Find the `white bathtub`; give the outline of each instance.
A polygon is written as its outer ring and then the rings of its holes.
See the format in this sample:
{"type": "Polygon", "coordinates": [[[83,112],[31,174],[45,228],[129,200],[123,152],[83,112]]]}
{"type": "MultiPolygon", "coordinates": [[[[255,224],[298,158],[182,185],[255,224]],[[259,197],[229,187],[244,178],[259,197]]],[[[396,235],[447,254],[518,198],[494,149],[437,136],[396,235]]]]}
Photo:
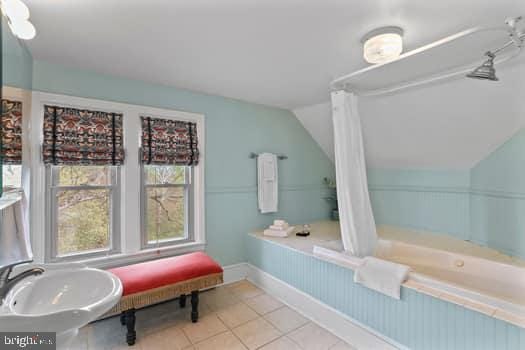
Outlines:
{"type": "MultiPolygon", "coordinates": [[[[525,269],[515,266],[484,259],[396,241],[379,240],[376,257],[410,266],[412,270],[408,280],[436,291],[446,293],[466,300],[485,305],[490,308],[503,310],[521,318],[525,318],[525,269]]],[[[361,263],[361,259],[349,255],[343,252],[341,241],[332,241],[322,245],[315,246],[313,252],[316,256],[354,269],[361,263]]]]}

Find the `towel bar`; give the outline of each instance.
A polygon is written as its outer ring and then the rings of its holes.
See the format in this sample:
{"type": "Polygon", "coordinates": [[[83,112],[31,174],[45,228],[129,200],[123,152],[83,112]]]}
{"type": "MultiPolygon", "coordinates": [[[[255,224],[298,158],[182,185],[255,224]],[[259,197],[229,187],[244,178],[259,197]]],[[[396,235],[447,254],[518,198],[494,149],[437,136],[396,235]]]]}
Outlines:
{"type": "MultiPolygon", "coordinates": [[[[284,160],[289,158],[285,155],[277,155],[277,158],[280,160],[284,160]]],[[[258,154],[253,152],[251,153],[250,154],[250,158],[253,159],[258,157],[260,155],[258,154]]]]}

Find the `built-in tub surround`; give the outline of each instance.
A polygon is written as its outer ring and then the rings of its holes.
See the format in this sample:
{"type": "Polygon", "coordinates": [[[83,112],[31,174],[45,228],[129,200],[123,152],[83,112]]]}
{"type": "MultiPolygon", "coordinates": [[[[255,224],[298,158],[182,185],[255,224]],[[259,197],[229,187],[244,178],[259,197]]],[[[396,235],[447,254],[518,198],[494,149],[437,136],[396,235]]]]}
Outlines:
{"type": "Polygon", "coordinates": [[[329,247],[328,251],[335,252],[338,244],[337,225],[332,222],[312,223],[312,235],[307,239],[297,237],[281,238],[267,238],[258,233],[247,234],[246,245],[248,261],[255,266],[341,312],[361,324],[411,349],[509,349],[525,349],[525,321],[514,313],[499,311],[481,302],[455,296],[454,291],[442,291],[439,286],[431,285],[425,280],[410,280],[403,284],[399,301],[383,295],[353,282],[353,269],[359,260],[332,258],[320,258],[313,255],[314,245],[329,247]],[[327,228],[325,235],[317,230],[321,228],[327,228]]]}
{"type": "MultiPolygon", "coordinates": [[[[502,255],[496,251],[470,243],[457,240],[449,237],[391,227],[379,227],[378,234],[380,238],[375,256],[394,262],[410,266],[411,270],[406,286],[478,311],[496,317],[525,326],[525,261],[502,255]],[[457,241],[463,244],[452,252],[450,248],[457,241]]],[[[253,233],[255,236],[313,255],[323,258],[340,265],[353,269],[362,261],[345,253],[341,242],[338,222],[330,221],[312,223],[311,237],[305,238],[293,236],[286,238],[276,238],[263,236],[260,232],[253,233]]]]}
{"type": "Polygon", "coordinates": [[[471,241],[507,254],[525,259],[525,222],[519,214],[525,211],[525,138],[525,128],[522,128],[470,169],[460,170],[396,169],[382,169],[374,168],[368,169],[369,188],[375,220],[378,225],[389,225],[428,231],[443,234],[460,239],[471,241]]]}

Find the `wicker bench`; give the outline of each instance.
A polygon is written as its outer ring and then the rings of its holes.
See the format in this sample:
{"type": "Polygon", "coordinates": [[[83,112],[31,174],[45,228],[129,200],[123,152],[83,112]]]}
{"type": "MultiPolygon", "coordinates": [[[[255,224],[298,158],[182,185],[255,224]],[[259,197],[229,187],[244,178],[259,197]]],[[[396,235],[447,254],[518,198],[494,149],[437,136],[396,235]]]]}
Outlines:
{"type": "Polygon", "coordinates": [[[223,282],[223,268],[203,252],[197,252],[189,254],[166,258],[112,269],[108,270],[120,278],[123,286],[123,295],[119,303],[108,312],[104,317],[120,314],[121,324],[127,326],[126,342],[130,345],[134,345],[136,340],[135,321],[135,310],[152,305],[179,297],[179,303],[181,307],[185,307],[187,294],[191,294],[191,322],[198,322],[198,296],[199,290],[216,286],[223,282]]]}

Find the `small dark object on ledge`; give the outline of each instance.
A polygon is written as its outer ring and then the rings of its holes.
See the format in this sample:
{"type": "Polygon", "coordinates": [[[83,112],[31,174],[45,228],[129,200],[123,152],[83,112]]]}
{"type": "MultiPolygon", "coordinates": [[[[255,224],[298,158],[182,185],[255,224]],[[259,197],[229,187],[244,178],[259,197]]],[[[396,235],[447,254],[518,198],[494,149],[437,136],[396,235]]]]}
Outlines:
{"type": "Polygon", "coordinates": [[[295,236],[306,237],[310,235],[310,232],[299,232],[295,234],[297,235],[295,236]]]}

